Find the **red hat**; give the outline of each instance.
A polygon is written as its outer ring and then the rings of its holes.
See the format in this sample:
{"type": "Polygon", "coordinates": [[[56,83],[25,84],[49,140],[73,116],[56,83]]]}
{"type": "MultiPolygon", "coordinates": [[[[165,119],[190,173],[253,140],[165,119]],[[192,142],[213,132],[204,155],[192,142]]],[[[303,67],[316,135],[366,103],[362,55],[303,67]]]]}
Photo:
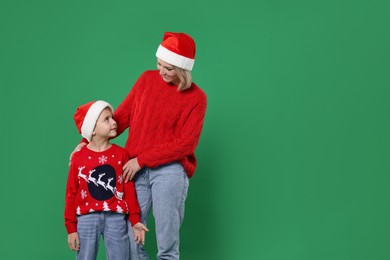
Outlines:
{"type": "Polygon", "coordinates": [[[88,103],[78,107],[74,115],[74,119],[77,128],[80,134],[90,142],[92,138],[93,131],[95,127],[97,120],[102,112],[105,108],[109,107],[113,113],[114,111],[113,107],[108,103],[104,101],[100,100],[98,101],[92,101],[88,103]]]}
{"type": "Polygon", "coordinates": [[[193,69],[196,48],[194,40],[188,34],[183,33],[165,32],[162,43],[159,46],[156,53],[156,57],[168,63],[180,68],[191,71],[193,69]]]}

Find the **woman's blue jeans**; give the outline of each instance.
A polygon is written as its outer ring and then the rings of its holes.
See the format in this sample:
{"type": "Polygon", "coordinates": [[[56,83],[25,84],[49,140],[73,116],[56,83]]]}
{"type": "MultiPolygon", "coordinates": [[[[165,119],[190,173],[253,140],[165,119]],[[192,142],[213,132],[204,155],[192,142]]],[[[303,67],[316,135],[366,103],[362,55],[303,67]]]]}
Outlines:
{"type": "MultiPolygon", "coordinates": [[[[141,220],[146,226],[149,213],[151,208],[153,209],[153,214],[155,221],[156,237],[158,249],[157,259],[162,260],[168,260],[179,259],[179,245],[180,241],[179,232],[184,217],[185,201],[187,196],[189,181],[186,172],[181,164],[176,162],[153,168],[144,168],[139,171],[134,178],[134,182],[137,193],[138,200],[141,208],[141,220]]],[[[128,227],[131,246],[131,260],[142,260],[149,259],[142,245],[135,244],[131,227],[128,227]]]]}

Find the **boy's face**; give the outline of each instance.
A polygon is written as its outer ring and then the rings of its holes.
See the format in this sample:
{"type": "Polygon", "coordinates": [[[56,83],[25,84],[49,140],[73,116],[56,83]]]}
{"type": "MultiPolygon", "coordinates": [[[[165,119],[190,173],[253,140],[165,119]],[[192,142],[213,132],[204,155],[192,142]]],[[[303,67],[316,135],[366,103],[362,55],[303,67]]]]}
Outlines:
{"type": "Polygon", "coordinates": [[[98,119],[95,126],[94,133],[93,137],[108,138],[115,137],[117,134],[117,126],[116,122],[113,118],[113,115],[111,110],[108,107],[103,110],[98,119]]]}

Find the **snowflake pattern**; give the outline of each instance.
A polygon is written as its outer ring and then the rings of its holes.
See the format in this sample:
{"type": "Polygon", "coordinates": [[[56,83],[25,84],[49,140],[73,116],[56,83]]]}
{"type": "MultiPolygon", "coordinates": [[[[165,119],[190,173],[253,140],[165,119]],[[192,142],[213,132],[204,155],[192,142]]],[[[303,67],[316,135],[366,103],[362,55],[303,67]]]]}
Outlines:
{"type": "Polygon", "coordinates": [[[97,159],[99,159],[99,163],[102,164],[106,163],[107,161],[107,157],[103,155],[102,156],[97,159]]]}
{"type": "Polygon", "coordinates": [[[123,180],[123,179],[122,175],[119,175],[118,179],[118,183],[121,184],[122,184],[123,180]]]}
{"type": "Polygon", "coordinates": [[[87,197],[87,193],[84,189],[83,191],[82,189],[81,194],[82,199],[85,199],[87,197]]]}

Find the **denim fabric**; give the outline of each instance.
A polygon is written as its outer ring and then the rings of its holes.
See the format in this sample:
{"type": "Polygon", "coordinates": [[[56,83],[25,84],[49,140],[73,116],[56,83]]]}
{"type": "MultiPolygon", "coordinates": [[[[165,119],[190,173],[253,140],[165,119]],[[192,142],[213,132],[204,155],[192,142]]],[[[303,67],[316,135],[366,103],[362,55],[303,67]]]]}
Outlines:
{"type": "Polygon", "coordinates": [[[104,240],[106,252],[106,256],[108,260],[118,260],[129,259],[130,250],[128,233],[127,235],[126,215],[109,212],[95,212],[89,214],[78,216],[78,220],[77,227],[80,240],[80,249],[77,253],[76,260],[96,260],[99,244],[101,234],[104,240]]]}
{"type": "MultiPolygon", "coordinates": [[[[168,260],[179,259],[179,241],[180,243],[179,231],[184,217],[185,203],[187,196],[189,181],[186,173],[182,165],[176,162],[153,168],[143,168],[136,175],[134,181],[141,210],[141,220],[146,226],[149,213],[152,206],[155,221],[156,235],[158,250],[157,259],[162,260],[168,260]]],[[[144,260],[149,258],[142,245],[135,245],[131,228],[129,228],[129,233],[131,245],[131,260],[144,260]]]]}

